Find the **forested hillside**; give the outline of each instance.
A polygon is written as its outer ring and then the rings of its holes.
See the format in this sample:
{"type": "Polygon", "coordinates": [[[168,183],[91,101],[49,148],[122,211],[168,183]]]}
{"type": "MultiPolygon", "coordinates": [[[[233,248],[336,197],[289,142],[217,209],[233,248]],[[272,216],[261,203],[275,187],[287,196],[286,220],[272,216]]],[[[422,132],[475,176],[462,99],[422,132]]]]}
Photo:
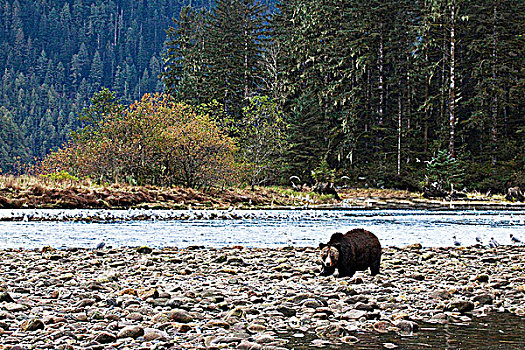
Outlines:
{"type": "Polygon", "coordinates": [[[162,68],[162,51],[167,29],[184,6],[210,6],[211,0],[153,0],[147,1],[113,0],[0,0],[0,107],[0,124],[2,128],[0,135],[0,157],[2,171],[12,170],[14,163],[31,161],[33,157],[42,157],[51,149],[60,146],[78,125],[77,115],[101,87],[106,87],[116,92],[118,97],[128,102],[136,99],[146,92],[163,91],[163,86],[159,78],[162,68]]]}

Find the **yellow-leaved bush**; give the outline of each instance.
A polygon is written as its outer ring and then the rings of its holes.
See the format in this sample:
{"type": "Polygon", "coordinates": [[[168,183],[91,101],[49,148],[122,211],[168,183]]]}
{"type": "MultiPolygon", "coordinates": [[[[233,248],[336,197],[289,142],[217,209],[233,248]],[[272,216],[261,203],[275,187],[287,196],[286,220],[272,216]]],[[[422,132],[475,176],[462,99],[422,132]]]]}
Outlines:
{"type": "Polygon", "coordinates": [[[140,185],[179,185],[196,188],[225,185],[234,179],[234,162],[235,142],[229,137],[206,115],[196,113],[193,107],[182,103],[173,101],[164,94],[146,94],[142,99],[125,108],[121,108],[106,114],[93,124],[77,132],[77,136],[62,148],[46,157],[41,163],[40,172],[45,173],[59,172],[63,170],[80,177],[88,176],[102,182],[116,182],[123,181],[140,185]]]}

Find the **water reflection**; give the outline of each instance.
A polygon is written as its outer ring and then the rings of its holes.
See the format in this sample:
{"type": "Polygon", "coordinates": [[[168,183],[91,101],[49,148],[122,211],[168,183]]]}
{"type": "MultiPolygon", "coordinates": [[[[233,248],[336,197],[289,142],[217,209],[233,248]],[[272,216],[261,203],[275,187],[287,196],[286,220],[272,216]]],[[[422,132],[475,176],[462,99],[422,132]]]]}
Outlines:
{"type": "Polygon", "coordinates": [[[312,334],[308,334],[298,339],[291,334],[282,337],[288,340],[286,347],[292,349],[311,349],[315,346],[316,348],[349,350],[354,349],[381,349],[394,348],[411,350],[428,349],[495,349],[516,350],[525,348],[525,319],[511,314],[503,313],[493,313],[486,317],[473,320],[469,325],[452,323],[444,325],[427,324],[422,326],[419,331],[410,336],[401,336],[391,332],[387,334],[369,333],[357,333],[351,334],[360,340],[354,344],[345,344],[333,339],[331,345],[312,334]]]}

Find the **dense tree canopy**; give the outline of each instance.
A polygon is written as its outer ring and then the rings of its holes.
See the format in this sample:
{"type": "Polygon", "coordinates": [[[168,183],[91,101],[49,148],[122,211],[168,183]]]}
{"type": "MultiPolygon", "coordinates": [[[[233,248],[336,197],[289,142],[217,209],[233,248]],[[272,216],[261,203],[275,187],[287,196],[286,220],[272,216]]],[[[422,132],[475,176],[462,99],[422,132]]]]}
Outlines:
{"type": "Polygon", "coordinates": [[[521,29],[525,23],[525,3],[517,1],[479,1],[473,2],[457,0],[421,1],[323,1],[295,0],[282,3],[273,25],[283,46],[279,71],[284,85],[284,112],[291,126],[291,147],[288,156],[288,164],[295,173],[305,175],[324,160],[329,166],[353,177],[366,177],[386,186],[398,185],[416,175],[416,180],[422,180],[426,164],[445,149],[452,157],[460,158],[469,170],[465,184],[483,189],[502,189],[511,182],[525,183],[525,153],[523,147],[524,103],[524,37],[521,29]]]}
{"type": "MultiPolygon", "coordinates": [[[[45,2],[0,1],[0,49],[0,100],[4,110],[3,124],[23,140],[1,147],[19,147],[15,153],[22,160],[42,155],[67,140],[67,134],[84,124],[75,117],[87,104],[87,98],[106,86],[121,100],[123,115],[127,104],[146,93],[164,90],[173,101],[182,101],[229,134],[240,150],[236,159],[252,171],[251,184],[285,181],[293,175],[312,182],[324,172],[334,179],[344,176],[375,186],[421,188],[425,181],[442,181],[444,186],[465,186],[471,189],[501,191],[512,185],[525,185],[525,34],[525,2],[517,0],[435,0],[415,1],[343,0],[333,1],[291,0],[282,2],[246,0],[129,2],[84,0],[45,2]],[[455,181],[444,180],[440,169],[454,169],[455,181]],[[265,141],[278,134],[278,145],[265,141]],[[272,155],[261,159],[254,150],[272,155]],[[167,30],[166,51],[162,51],[167,30]]],[[[13,168],[4,153],[0,154],[3,169],[13,168]]],[[[135,180],[144,178],[131,171],[135,180]]]]}

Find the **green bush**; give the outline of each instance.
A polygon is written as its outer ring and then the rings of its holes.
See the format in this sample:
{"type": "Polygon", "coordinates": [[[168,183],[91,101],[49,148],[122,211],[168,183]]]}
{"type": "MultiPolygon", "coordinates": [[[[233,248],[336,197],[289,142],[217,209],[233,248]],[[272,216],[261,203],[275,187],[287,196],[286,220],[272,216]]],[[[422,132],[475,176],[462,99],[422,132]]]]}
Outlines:
{"type": "Polygon", "coordinates": [[[62,171],[39,175],[44,178],[48,178],[55,181],[79,181],[79,178],[75,176],[64,170],[60,170],[62,171]]]}
{"type": "Polygon", "coordinates": [[[426,184],[436,184],[444,190],[450,190],[459,189],[463,186],[465,178],[465,173],[463,164],[455,158],[450,155],[446,150],[439,151],[427,164],[426,169],[426,184]]]}

